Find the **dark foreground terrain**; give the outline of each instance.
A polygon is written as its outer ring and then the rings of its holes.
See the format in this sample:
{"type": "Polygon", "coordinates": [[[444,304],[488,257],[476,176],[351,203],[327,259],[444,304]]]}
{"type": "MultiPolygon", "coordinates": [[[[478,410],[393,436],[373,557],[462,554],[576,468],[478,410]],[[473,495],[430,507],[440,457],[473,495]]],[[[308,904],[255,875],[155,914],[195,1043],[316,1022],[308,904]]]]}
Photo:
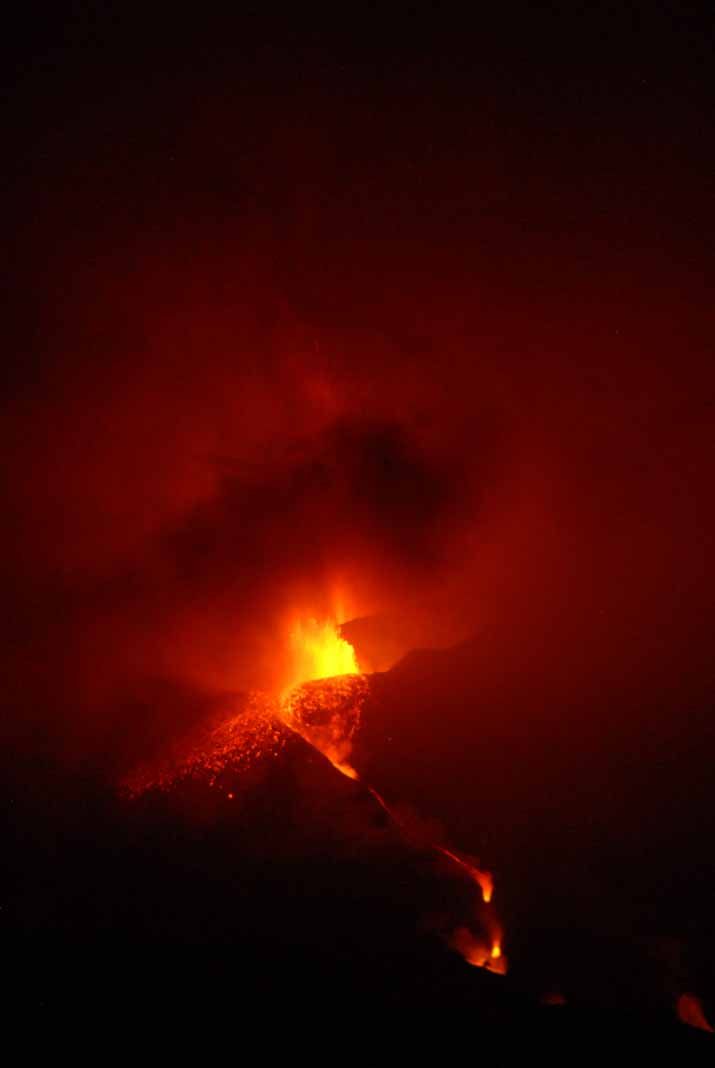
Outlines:
{"type": "MultiPolygon", "coordinates": [[[[620,893],[598,893],[593,883],[624,841],[615,833],[608,849],[595,833],[587,840],[587,820],[576,804],[546,828],[537,817],[507,825],[524,801],[515,788],[481,809],[492,817],[485,859],[497,859],[497,908],[510,965],[507,977],[469,966],[447,945],[446,932],[465,922],[478,933],[481,920],[473,885],[392,822],[362,784],[344,777],[298,736],[290,735],[280,751],[246,769],[229,761],[218,777],[196,771],[131,798],[85,774],[29,764],[5,771],[3,807],[9,820],[1,923],[12,1010],[42,1026],[56,1013],[135,1026],[180,1019],[191,1025],[222,1019],[245,1022],[298,1020],[301,1037],[311,1042],[337,1028],[349,1045],[378,1032],[402,1043],[502,1041],[578,1049],[594,1040],[630,1037],[639,1047],[710,1051],[712,1036],[678,1022],[674,1005],[682,992],[697,991],[706,1015],[713,1016],[709,942],[689,937],[696,922],[705,929],[707,874],[682,906],[682,923],[661,903],[659,928],[653,862],[622,867],[620,893]],[[573,849],[550,874],[544,866],[559,843],[573,849]],[[638,923],[637,895],[650,903],[638,923]]],[[[486,829],[474,817],[479,791],[496,786],[494,768],[457,789],[471,804],[471,818],[451,811],[448,779],[422,771],[421,789],[415,786],[420,759],[429,768],[414,719],[399,761],[377,742],[377,733],[400,728],[395,686],[406,697],[421,669],[420,657],[373,681],[355,764],[408,813],[420,810],[454,825],[451,841],[476,853],[486,829]]],[[[460,771],[456,748],[438,755],[444,766],[460,771]]],[[[552,802],[567,785],[552,768],[552,802]]],[[[694,864],[685,836],[680,863],[694,864]]]]}

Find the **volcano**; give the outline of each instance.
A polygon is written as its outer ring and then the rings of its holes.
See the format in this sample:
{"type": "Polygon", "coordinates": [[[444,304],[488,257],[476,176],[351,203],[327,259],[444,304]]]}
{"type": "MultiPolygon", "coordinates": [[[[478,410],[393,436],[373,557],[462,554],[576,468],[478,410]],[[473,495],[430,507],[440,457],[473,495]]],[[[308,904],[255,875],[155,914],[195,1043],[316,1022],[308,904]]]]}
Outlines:
{"type": "Polygon", "coordinates": [[[411,1055],[487,1057],[481,1039],[567,1045],[573,1060],[601,1034],[617,1058],[626,1031],[641,1061],[647,1048],[712,1049],[715,1020],[714,540],[713,137],[712,17],[689,5],[373,5],[193,6],[150,4],[21,5],[0,42],[10,120],[5,145],[8,252],[2,439],[0,805],[0,931],[12,1006],[31,1032],[54,1012],[82,1032],[101,1019],[104,1040],[141,1021],[169,1036],[196,1018],[205,1036],[227,1035],[231,1056],[271,1052],[280,1034],[301,1054],[345,1057],[364,1034],[364,1061],[411,1055]]]}
{"type": "MultiPolygon", "coordinates": [[[[233,695],[159,760],[134,770],[117,793],[95,783],[36,774],[14,785],[11,798],[17,835],[10,901],[20,1007],[30,999],[47,1012],[80,1002],[102,1016],[109,1008],[134,1018],[152,1007],[210,1017],[236,1003],[255,1012],[285,996],[298,1018],[316,1010],[339,1015],[348,1003],[364,1005],[361,1028],[395,1029],[403,1011],[428,1013],[410,1039],[436,1042],[449,1015],[454,1040],[525,1027],[530,1047],[569,1045],[591,1032],[698,1049],[709,1026],[703,1001],[687,991],[690,980],[678,942],[620,932],[607,903],[583,936],[567,914],[555,925],[539,876],[518,885],[521,860],[529,871],[539,870],[544,836],[533,815],[522,830],[494,820],[494,808],[511,811],[504,795],[486,801],[496,784],[479,759],[473,767],[474,807],[459,820],[427,772],[436,751],[423,749],[413,718],[447,714],[455,695],[455,674],[473,650],[461,648],[438,654],[415,653],[386,673],[319,679],[294,686],[281,696],[233,695]],[[484,872],[446,836],[449,824],[464,847],[486,842],[499,863],[495,914],[484,872]],[[510,969],[503,967],[501,926],[503,914],[510,969]]],[[[450,761],[461,775],[458,744],[450,761]]]]}

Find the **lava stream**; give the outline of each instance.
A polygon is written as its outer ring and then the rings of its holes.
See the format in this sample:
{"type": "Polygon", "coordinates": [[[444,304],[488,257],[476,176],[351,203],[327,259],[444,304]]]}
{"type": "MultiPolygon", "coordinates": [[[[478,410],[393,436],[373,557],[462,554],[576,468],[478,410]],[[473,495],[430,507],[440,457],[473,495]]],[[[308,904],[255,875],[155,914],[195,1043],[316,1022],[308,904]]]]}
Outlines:
{"type": "MultiPolygon", "coordinates": [[[[123,784],[128,796],[136,796],[152,789],[169,790],[179,781],[204,776],[212,788],[224,789],[221,784],[227,770],[247,771],[256,761],[277,755],[285,744],[286,732],[293,732],[328,759],[340,773],[352,780],[362,781],[350,761],[354,738],[359,728],[362,708],[369,694],[368,676],[360,671],[353,647],[341,637],[337,624],[310,620],[294,625],[289,634],[290,666],[286,674],[290,682],[277,697],[259,691],[246,695],[238,712],[216,724],[188,743],[180,759],[159,766],[138,768],[123,784]]],[[[432,842],[427,848],[451,862],[477,886],[484,906],[475,926],[487,928],[487,941],[479,940],[468,927],[460,927],[445,936],[450,946],[469,963],[503,975],[507,964],[501,948],[502,932],[491,905],[493,882],[491,874],[479,868],[475,859],[432,842]]],[[[373,786],[362,783],[404,838],[415,841],[413,832],[373,786]]],[[[226,799],[233,800],[235,795],[229,791],[226,799]]]]}
{"type": "MultiPolygon", "coordinates": [[[[279,703],[279,714],[285,724],[321,753],[344,775],[351,779],[361,781],[358,773],[349,762],[353,739],[359,727],[361,710],[369,690],[367,676],[360,673],[353,647],[342,638],[336,624],[311,622],[297,625],[291,631],[291,640],[299,662],[308,676],[284,690],[279,703]],[[331,678],[325,678],[315,674],[326,665],[343,667],[343,673],[331,678]]],[[[478,942],[467,928],[459,928],[450,939],[450,945],[460,953],[468,963],[502,974],[506,973],[506,961],[501,948],[501,930],[494,919],[490,919],[491,937],[488,947],[478,942]]],[[[484,904],[491,904],[494,886],[491,873],[478,868],[471,858],[434,843],[430,847],[458,866],[479,888],[484,904]]],[[[403,823],[374,787],[364,782],[365,787],[395,825],[404,833],[409,833],[403,823]]]]}

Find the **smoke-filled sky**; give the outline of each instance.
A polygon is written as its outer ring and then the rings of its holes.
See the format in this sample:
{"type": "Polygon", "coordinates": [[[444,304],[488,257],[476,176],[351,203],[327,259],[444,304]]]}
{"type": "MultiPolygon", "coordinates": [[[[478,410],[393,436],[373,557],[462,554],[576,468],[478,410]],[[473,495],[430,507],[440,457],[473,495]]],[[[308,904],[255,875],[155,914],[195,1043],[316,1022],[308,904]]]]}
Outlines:
{"type": "Polygon", "coordinates": [[[662,687],[702,706],[710,701],[713,369],[710,285],[712,84],[701,21],[678,13],[577,17],[555,12],[461,27],[444,14],[369,16],[351,27],[273,15],[197,26],[72,10],[38,27],[32,23],[6,46],[13,116],[6,181],[13,237],[7,249],[9,343],[3,423],[6,736],[15,744],[116,769],[185,726],[217,693],[276,683],[275,644],[287,613],[381,613],[397,616],[413,644],[443,646],[488,632],[499,672],[629,693],[635,719],[662,687]]]}

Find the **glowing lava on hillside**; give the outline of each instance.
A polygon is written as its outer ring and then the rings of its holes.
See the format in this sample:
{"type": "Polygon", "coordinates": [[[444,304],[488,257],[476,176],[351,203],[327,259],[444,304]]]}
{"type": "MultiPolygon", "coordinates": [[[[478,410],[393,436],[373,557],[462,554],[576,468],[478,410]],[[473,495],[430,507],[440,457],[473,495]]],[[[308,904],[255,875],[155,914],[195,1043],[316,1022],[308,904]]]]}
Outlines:
{"type": "Polygon", "coordinates": [[[360,711],[368,692],[367,677],[360,673],[354,648],[339,634],[339,627],[332,621],[296,621],[290,630],[291,682],[282,692],[278,705],[278,713],[283,722],[326,756],[337,769],[350,778],[358,779],[357,773],[348,761],[354,737],[360,723],[360,711]]]}
{"type": "Polygon", "coordinates": [[[355,649],[341,634],[338,622],[310,618],[295,620],[288,629],[285,657],[285,674],[289,681],[276,696],[258,691],[246,696],[238,713],[223,719],[199,739],[194,739],[172,765],[159,771],[143,769],[126,784],[131,795],[137,795],[152,789],[169,790],[180,780],[201,778],[233,800],[234,794],[225,784],[225,772],[245,773],[260,760],[277,756],[293,732],[329,760],[335,769],[348,778],[362,784],[406,843],[415,844],[441,858],[479,888],[479,901],[475,902],[474,923],[480,934],[463,925],[445,931],[446,942],[470,964],[501,974],[506,973],[506,959],[502,951],[502,930],[492,906],[493,882],[492,874],[481,869],[474,858],[432,841],[415,843],[413,834],[393,808],[369,783],[365,783],[351,762],[353,743],[360,727],[361,713],[370,692],[369,675],[361,672],[355,649]]]}
{"type": "MultiPolygon", "coordinates": [[[[291,630],[291,647],[303,679],[284,691],[279,705],[281,717],[286,724],[327,757],[336,768],[350,778],[359,780],[359,775],[349,762],[353,739],[360,726],[360,712],[368,693],[367,675],[360,674],[355,649],[341,636],[338,624],[330,621],[319,622],[313,619],[306,622],[298,622],[291,630]]],[[[434,843],[433,848],[462,869],[479,888],[484,904],[491,904],[493,892],[493,879],[491,873],[481,870],[471,858],[434,843]]],[[[505,972],[505,962],[501,952],[500,936],[495,933],[485,957],[471,953],[462,953],[469,962],[505,972]]],[[[367,784],[368,790],[395,824],[402,827],[400,819],[375,789],[367,784]]]]}

